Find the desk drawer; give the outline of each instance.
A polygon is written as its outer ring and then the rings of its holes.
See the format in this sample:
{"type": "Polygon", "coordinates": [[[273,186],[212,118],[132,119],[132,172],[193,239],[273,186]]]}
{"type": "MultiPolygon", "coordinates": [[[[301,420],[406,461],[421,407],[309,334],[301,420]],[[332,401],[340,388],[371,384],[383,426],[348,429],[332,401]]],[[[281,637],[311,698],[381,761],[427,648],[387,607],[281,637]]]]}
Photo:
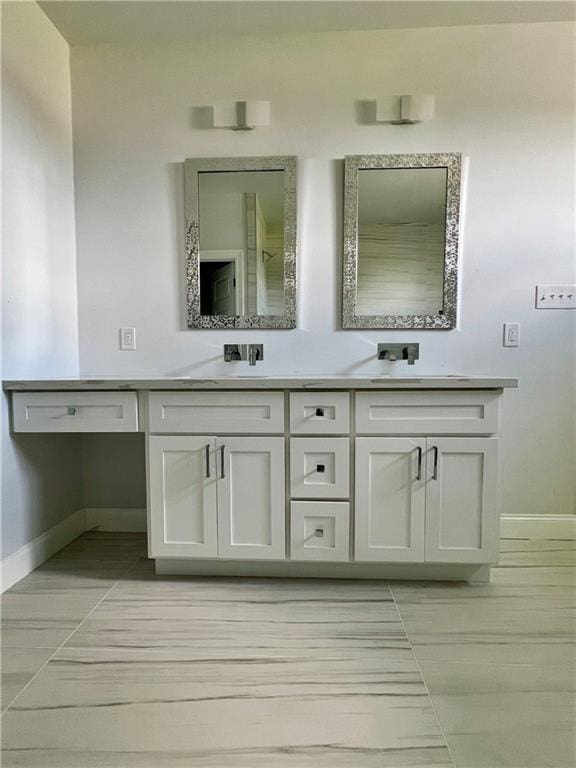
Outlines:
{"type": "Polygon", "coordinates": [[[137,396],[135,392],[72,392],[12,393],[13,427],[15,432],[138,432],[138,417],[137,396]]]}
{"type": "Polygon", "coordinates": [[[151,392],[149,396],[149,432],[175,434],[180,433],[235,434],[284,433],[284,397],[282,392],[262,392],[151,392]]]}
{"type": "Polygon", "coordinates": [[[482,391],[467,391],[465,392],[370,392],[358,393],[356,397],[356,430],[357,434],[464,435],[492,434],[499,431],[499,400],[500,392],[482,391]]]}
{"type": "Polygon", "coordinates": [[[296,392],[290,394],[290,431],[294,434],[326,435],[331,434],[348,434],[350,430],[349,409],[350,394],[346,392],[296,392]]]}

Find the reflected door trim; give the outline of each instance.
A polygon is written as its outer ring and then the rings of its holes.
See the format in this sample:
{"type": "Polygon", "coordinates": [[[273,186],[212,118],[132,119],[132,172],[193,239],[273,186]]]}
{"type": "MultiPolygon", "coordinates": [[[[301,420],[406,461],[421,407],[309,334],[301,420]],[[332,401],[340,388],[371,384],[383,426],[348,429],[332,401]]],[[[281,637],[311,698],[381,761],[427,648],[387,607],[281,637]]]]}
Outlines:
{"type": "Polygon", "coordinates": [[[343,267],[342,322],[343,329],[414,329],[451,330],[457,325],[458,265],[461,172],[462,158],[461,153],[427,153],[423,154],[369,155],[346,156],[345,161],[344,204],[344,244],[343,267]],[[358,266],[358,174],[360,170],[427,168],[445,168],[447,172],[443,296],[442,311],[436,314],[424,315],[359,315],[357,310],[358,266]]]}
{"type": "Polygon", "coordinates": [[[290,329],[296,327],[296,251],[297,207],[296,180],[297,162],[294,156],[273,157],[212,158],[186,159],[184,166],[185,242],[187,321],[188,328],[221,329],[237,328],[242,329],[290,329]],[[284,249],[284,313],[277,315],[202,315],[200,304],[200,264],[199,173],[210,172],[230,172],[235,171],[283,171],[284,249]]]}

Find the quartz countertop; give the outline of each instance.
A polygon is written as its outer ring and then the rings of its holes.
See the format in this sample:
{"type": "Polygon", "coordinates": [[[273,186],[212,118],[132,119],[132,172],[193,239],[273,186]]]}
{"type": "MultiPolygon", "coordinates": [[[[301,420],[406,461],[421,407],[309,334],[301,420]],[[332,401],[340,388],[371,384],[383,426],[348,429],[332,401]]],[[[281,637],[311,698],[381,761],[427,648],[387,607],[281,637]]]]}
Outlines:
{"type": "Polygon", "coordinates": [[[519,379],[508,377],[449,375],[408,375],[404,376],[379,374],[369,375],[303,375],[299,374],[291,376],[282,375],[277,376],[181,377],[107,377],[44,379],[29,379],[7,380],[3,382],[3,390],[22,391],[104,390],[238,390],[285,389],[296,390],[319,389],[358,389],[362,390],[381,389],[401,390],[420,389],[436,390],[517,388],[519,379]]]}

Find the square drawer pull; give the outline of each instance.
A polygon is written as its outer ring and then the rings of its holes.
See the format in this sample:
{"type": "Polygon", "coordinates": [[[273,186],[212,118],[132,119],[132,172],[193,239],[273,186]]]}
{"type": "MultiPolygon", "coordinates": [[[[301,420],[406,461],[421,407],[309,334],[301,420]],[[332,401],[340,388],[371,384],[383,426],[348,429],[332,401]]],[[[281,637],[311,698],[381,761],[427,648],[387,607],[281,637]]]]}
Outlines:
{"type": "Polygon", "coordinates": [[[77,410],[76,407],[69,406],[67,409],[67,415],[74,416],[77,414],[77,410]]]}
{"type": "Polygon", "coordinates": [[[315,415],[318,417],[323,417],[325,412],[324,409],[325,408],[317,407],[316,410],[315,415]]]}
{"type": "Polygon", "coordinates": [[[323,464],[317,464],[316,468],[316,472],[319,473],[324,473],[325,471],[325,465],[323,464]]]}
{"type": "Polygon", "coordinates": [[[316,529],[315,530],[315,537],[321,538],[324,537],[324,531],[322,528],[318,528],[316,529]]]}

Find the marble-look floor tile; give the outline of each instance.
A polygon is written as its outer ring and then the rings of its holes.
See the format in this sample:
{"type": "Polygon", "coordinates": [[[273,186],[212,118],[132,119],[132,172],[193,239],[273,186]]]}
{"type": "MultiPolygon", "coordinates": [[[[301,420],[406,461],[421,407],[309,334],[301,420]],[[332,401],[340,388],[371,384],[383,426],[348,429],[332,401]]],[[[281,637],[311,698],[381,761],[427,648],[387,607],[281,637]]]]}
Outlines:
{"type": "Polygon", "coordinates": [[[31,648],[35,647],[58,648],[61,644],[98,603],[101,598],[97,595],[87,598],[78,598],[65,594],[43,596],[38,594],[16,593],[6,593],[2,598],[1,642],[4,647],[31,648]]]}
{"type": "Polygon", "coordinates": [[[121,754],[133,754],[132,764],[145,765],[150,756],[159,754],[154,766],[170,765],[173,751],[178,761],[191,766],[357,766],[450,765],[450,758],[431,703],[386,585],[372,584],[259,580],[195,580],[159,583],[155,591],[134,594],[134,583],[120,582],[4,716],[5,765],[32,765],[39,754],[45,760],[74,752],[89,765],[123,765],[121,754]]]}
{"type": "Polygon", "coordinates": [[[2,709],[5,709],[30,681],[55,651],[50,648],[16,648],[2,647],[0,661],[1,667],[1,701],[2,709]]]}
{"type": "Polygon", "coordinates": [[[50,561],[34,571],[11,588],[4,594],[33,594],[45,597],[67,595],[74,599],[85,598],[102,598],[127,571],[130,563],[124,562],[103,564],[99,561],[72,567],[67,563],[65,568],[62,563],[50,561]]]}
{"type": "Polygon", "coordinates": [[[86,558],[107,561],[135,560],[146,553],[146,534],[90,531],[84,534],[59,551],[51,560],[55,561],[86,558]]]}
{"type": "Polygon", "coordinates": [[[186,751],[166,749],[161,751],[98,750],[92,751],[27,749],[3,751],[3,768],[455,768],[445,747],[431,748],[420,747],[375,749],[365,748],[352,750],[338,744],[300,747],[286,744],[280,747],[262,747],[227,750],[190,750],[186,751]]]}
{"type": "Polygon", "coordinates": [[[550,566],[576,566],[576,541],[551,541],[547,540],[537,541],[506,540],[501,542],[499,563],[499,567],[506,567],[531,566],[535,567],[550,566]]]}
{"type": "Polygon", "coordinates": [[[495,585],[509,586],[520,585],[524,587],[535,586],[563,586],[576,587],[575,569],[571,567],[558,565],[550,566],[541,565],[537,567],[535,563],[529,566],[501,567],[493,568],[491,574],[491,582],[495,585]]]}
{"type": "Polygon", "coordinates": [[[574,591],[568,587],[537,586],[527,590],[522,587],[504,587],[496,585],[458,585],[442,584],[414,585],[401,584],[391,586],[410,641],[418,658],[424,660],[499,663],[536,664],[563,664],[573,669],[576,651],[576,603],[574,591]]]}

